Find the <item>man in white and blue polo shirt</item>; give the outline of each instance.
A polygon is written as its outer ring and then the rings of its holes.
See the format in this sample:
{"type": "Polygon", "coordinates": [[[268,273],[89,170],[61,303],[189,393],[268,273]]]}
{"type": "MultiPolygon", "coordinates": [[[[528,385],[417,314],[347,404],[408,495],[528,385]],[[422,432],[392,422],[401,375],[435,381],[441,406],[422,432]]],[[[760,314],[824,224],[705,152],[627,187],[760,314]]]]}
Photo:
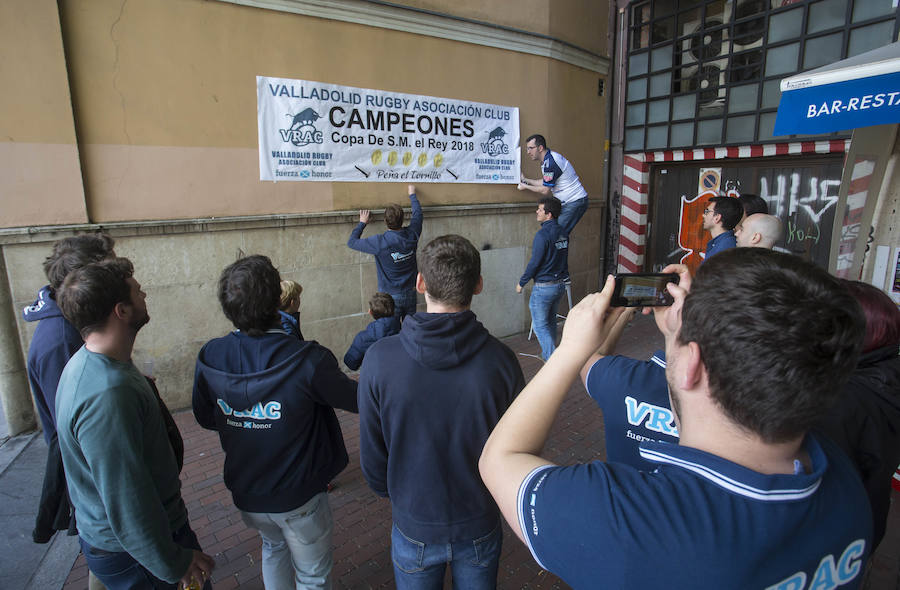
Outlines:
{"type": "Polygon", "coordinates": [[[522,190],[529,190],[545,196],[555,196],[562,204],[562,211],[558,219],[563,235],[568,236],[588,208],[588,196],[573,167],[567,159],[560,154],[547,148],[545,137],[536,133],[528,138],[526,144],[526,154],[533,160],[541,163],[542,179],[527,179],[523,175],[517,189],[522,190]]]}
{"type": "Polygon", "coordinates": [[[679,445],[646,441],[639,452],[658,467],[649,473],[624,464],[598,462],[559,467],[538,456],[560,406],[579,370],[604,340],[621,311],[608,308],[615,282],[609,277],[602,292],[588,296],[570,312],[560,347],[502,417],[486,444],[479,465],[483,480],[516,534],[526,542],[538,563],[576,588],[757,588],[769,590],[806,590],[810,588],[859,588],[870,549],[871,517],[864,490],[848,458],[830,442],[807,432],[837,397],[860,352],[865,321],[855,300],[825,271],[794,256],[761,249],[741,248],[724,251],[702,265],[693,283],[685,267],[668,267],[681,274],[680,284],[668,286],[675,305],[654,310],[666,343],[666,374],[680,438],[679,445]]]}

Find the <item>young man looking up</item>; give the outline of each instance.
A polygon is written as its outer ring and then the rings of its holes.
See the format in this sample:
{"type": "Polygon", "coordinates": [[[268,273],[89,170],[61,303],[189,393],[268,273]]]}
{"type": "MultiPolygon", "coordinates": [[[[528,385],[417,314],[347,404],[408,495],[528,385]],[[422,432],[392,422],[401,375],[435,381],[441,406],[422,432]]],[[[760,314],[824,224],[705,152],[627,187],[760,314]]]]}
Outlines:
{"type": "Polygon", "coordinates": [[[475,590],[495,588],[502,538],[499,512],[477,473],[477,461],[489,432],[524,385],[523,374],[514,353],[486,330],[470,309],[472,297],[483,289],[479,253],[469,241],[454,234],[433,239],[422,251],[416,285],[425,298],[427,310],[407,317],[399,334],[379,340],[366,353],[361,370],[359,387],[361,470],[374,493],[391,499],[393,522],[391,549],[397,589],[441,589],[447,564],[451,567],[454,588],[475,590]]]}
{"type": "Polygon", "coordinates": [[[640,455],[658,466],[652,473],[610,462],[558,467],[539,456],[557,412],[580,368],[605,338],[621,311],[608,308],[615,282],[609,277],[602,292],[588,296],[570,312],[560,347],[504,415],[486,444],[480,462],[481,475],[515,533],[526,542],[538,563],[576,588],[595,588],[599,582],[613,588],[762,588],[782,590],[860,586],[873,526],[865,493],[850,460],[832,443],[807,431],[837,398],[858,357],[865,325],[859,306],[838,281],[819,268],[797,257],[757,248],[736,248],[720,254],[701,267],[694,282],[682,266],[680,284],[667,286],[675,305],[653,310],[666,342],[667,376],[680,444],[642,443],[640,455]]]}
{"type": "Polygon", "coordinates": [[[225,454],[224,480],[246,525],[259,531],[262,538],[262,569],[264,584],[269,588],[329,589],[331,585],[333,523],[326,490],[328,484],[349,462],[334,407],[357,412],[356,383],[342,373],[332,352],[313,341],[303,341],[283,330],[278,313],[281,290],[279,273],[266,256],[256,255],[240,259],[224,269],[218,282],[218,298],[224,313],[237,329],[227,335],[207,342],[198,354],[192,400],[195,418],[202,427],[217,431],[225,454]]]}
{"type": "Polygon", "coordinates": [[[173,589],[207,581],[215,561],[201,552],[180,493],[179,469],[156,396],[145,378],[132,363],[131,356],[137,332],[149,321],[145,298],[128,259],[116,258],[90,264],[68,274],[56,298],[66,319],[79,330],[86,343],[69,361],[61,376],[56,399],[57,432],[71,500],[75,508],[81,547],[89,568],[109,590],[151,587],[173,589]]]}

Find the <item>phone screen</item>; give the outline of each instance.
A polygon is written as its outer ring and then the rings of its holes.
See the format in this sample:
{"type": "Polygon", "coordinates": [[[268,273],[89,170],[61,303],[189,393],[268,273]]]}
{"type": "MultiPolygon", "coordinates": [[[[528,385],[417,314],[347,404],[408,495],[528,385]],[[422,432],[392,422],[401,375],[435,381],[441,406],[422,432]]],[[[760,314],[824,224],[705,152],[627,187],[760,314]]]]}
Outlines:
{"type": "Polygon", "coordinates": [[[641,307],[664,306],[672,305],[673,300],[666,288],[667,283],[678,283],[679,279],[678,275],[674,273],[641,273],[627,274],[623,273],[616,276],[616,284],[611,305],[615,307],[641,307]]]}

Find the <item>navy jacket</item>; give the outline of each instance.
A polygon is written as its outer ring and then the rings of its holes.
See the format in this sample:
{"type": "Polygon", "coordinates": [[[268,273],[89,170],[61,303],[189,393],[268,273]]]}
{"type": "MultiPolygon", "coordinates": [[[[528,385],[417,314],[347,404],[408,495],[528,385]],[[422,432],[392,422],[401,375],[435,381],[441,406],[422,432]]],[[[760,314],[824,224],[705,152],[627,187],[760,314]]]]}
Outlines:
{"type": "Polygon", "coordinates": [[[406,317],[399,334],[379,340],[367,352],[361,369],[359,391],[361,468],[374,493],[391,498],[393,523],[407,536],[421,542],[443,543],[476,539],[491,532],[499,523],[499,510],[482,482],[476,466],[487,437],[525,383],[516,355],[486,330],[471,311],[442,314],[417,313],[406,317]]]}
{"type": "Polygon", "coordinates": [[[344,375],[331,352],[314,341],[301,341],[279,329],[257,337],[237,331],[208,342],[200,351],[196,366],[192,404],[195,417],[201,426],[218,431],[225,455],[224,482],[232,493],[235,506],[244,511],[282,513],[299,507],[318,493],[325,491],[327,485],[348,463],[348,457],[334,407],[357,412],[356,383],[344,375]]]}
{"type": "Polygon", "coordinates": [[[357,370],[362,363],[365,353],[371,345],[382,338],[396,334],[400,331],[400,320],[398,316],[390,316],[376,319],[367,325],[365,330],[358,333],[344,357],[344,364],[352,370],[357,370]]]}
{"type": "Polygon", "coordinates": [[[352,249],[375,255],[378,290],[392,295],[414,289],[417,272],[416,252],[418,240],[422,232],[423,217],[421,207],[414,193],[410,198],[412,210],[412,215],[409,226],[396,230],[389,230],[381,234],[362,239],[361,235],[367,224],[360,222],[353,230],[347,244],[352,249]]]}
{"type": "Polygon", "coordinates": [[[27,373],[41,421],[45,440],[49,446],[51,442],[56,436],[55,399],[59,379],[64,367],[73,354],[84,344],[78,331],[64,318],[60,309],[50,294],[49,285],[39,290],[37,301],[23,310],[23,318],[28,322],[39,321],[34,333],[27,355],[27,373]]]}
{"type": "Polygon", "coordinates": [[[531,258],[519,282],[520,286],[524,287],[532,278],[537,282],[553,282],[562,280],[568,277],[567,257],[568,253],[568,238],[563,234],[562,230],[555,219],[550,219],[541,223],[541,227],[534,237],[531,258]]]}
{"type": "Polygon", "coordinates": [[[289,313],[279,310],[279,318],[281,323],[282,329],[290,335],[296,337],[300,340],[304,340],[299,323],[299,313],[289,313]]]}

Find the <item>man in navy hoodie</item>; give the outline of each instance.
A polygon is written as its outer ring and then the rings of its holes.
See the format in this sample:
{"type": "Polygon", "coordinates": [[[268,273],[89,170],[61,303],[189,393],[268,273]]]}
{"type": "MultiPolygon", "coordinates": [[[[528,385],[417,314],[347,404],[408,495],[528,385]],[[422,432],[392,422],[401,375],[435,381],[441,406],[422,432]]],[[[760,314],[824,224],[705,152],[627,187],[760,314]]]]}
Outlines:
{"type": "Polygon", "coordinates": [[[416,312],[416,288],[415,284],[417,271],[416,254],[417,244],[422,232],[423,220],[422,210],[417,198],[415,185],[408,185],[408,192],[412,209],[412,216],[409,226],[403,227],[404,211],[398,204],[390,204],[385,209],[385,222],[389,231],[366,238],[360,238],[370,219],[370,210],[359,210],[359,223],[353,230],[347,244],[352,249],[374,255],[377,273],[378,290],[389,293],[395,302],[395,315],[401,318],[416,312]]]}
{"type": "Polygon", "coordinates": [[[561,210],[560,200],[554,197],[544,197],[539,200],[535,219],[542,225],[533,240],[531,259],[516,286],[517,293],[521,293],[526,284],[533,279],[534,283],[529,301],[533,330],[540,344],[542,360],[546,361],[554,351],[557,332],[557,313],[559,302],[565,290],[565,281],[569,278],[567,265],[568,249],[568,235],[564,233],[557,221],[561,210]]]}
{"type": "Polygon", "coordinates": [[[114,239],[105,234],[84,234],[63,239],[54,243],[52,251],[42,265],[49,284],[40,289],[37,300],[22,311],[26,322],[38,322],[27,355],[27,372],[48,450],[48,455],[41,499],[33,535],[34,542],[47,543],[57,530],[68,530],[70,535],[76,534],[74,515],[69,501],[56,432],[55,399],[60,376],[67,362],[84,343],[77,329],[64,318],[56,302],[56,293],[69,273],[86,265],[113,256],[114,239]]]}
{"type": "Polygon", "coordinates": [[[331,538],[333,523],[326,492],[327,485],[349,462],[334,407],[357,412],[356,383],[342,373],[333,354],[315,341],[302,341],[284,331],[279,320],[280,275],[266,256],[254,255],[239,260],[224,269],[218,284],[218,297],[224,313],[237,329],[226,336],[209,341],[198,354],[193,391],[193,411],[200,426],[218,431],[225,455],[224,480],[245,523],[260,532],[262,539],[262,571],[266,588],[330,588],[332,563],[331,538]]]}
{"type": "Polygon", "coordinates": [[[361,469],[372,490],[391,499],[393,522],[391,550],[397,588],[441,588],[446,566],[450,564],[455,588],[478,589],[495,587],[502,539],[498,509],[477,474],[477,460],[489,432],[524,385],[523,374],[514,353],[486,330],[470,309],[472,296],[482,290],[479,253],[469,241],[455,234],[435,238],[422,251],[415,289],[425,296],[427,311],[406,317],[399,334],[379,340],[367,351],[361,370],[359,390],[361,469]]]}

